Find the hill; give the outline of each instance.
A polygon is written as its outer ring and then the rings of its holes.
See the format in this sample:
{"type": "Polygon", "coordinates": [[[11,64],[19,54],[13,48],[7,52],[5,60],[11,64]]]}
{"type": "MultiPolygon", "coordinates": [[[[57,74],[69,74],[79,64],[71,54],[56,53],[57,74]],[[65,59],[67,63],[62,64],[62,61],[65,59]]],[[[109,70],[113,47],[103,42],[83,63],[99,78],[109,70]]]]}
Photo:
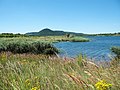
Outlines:
{"type": "Polygon", "coordinates": [[[26,33],[27,35],[36,36],[59,36],[68,34],[79,35],[85,35],[83,33],[79,33],[71,32],[66,32],[57,30],[55,31],[54,31],[50,29],[46,28],[38,32],[32,32],[26,33]]]}

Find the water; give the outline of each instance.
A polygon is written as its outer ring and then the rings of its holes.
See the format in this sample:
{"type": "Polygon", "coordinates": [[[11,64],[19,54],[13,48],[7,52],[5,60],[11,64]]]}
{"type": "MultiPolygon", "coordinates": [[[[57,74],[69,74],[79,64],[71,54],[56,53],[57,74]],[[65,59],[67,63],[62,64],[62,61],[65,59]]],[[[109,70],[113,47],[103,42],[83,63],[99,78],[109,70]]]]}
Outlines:
{"type": "Polygon", "coordinates": [[[60,56],[75,57],[82,53],[83,54],[87,56],[89,58],[97,60],[110,60],[110,59],[113,55],[113,54],[110,50],[111,47],[114,46],[120,46],[120,37],[118,36],[89,36],[88,38],[92,39],[91,40],[90,42],[63,42],[55,43],[54,45],[61,50],[61,53],[59,54],[60,56]]]}

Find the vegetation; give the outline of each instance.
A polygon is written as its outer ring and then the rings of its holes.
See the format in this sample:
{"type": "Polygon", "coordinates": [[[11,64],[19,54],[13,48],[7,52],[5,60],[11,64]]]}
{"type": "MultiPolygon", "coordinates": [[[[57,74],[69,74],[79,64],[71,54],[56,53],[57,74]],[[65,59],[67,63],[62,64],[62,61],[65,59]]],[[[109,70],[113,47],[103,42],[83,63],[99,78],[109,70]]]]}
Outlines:
{"type": "Polygon", "coordinates": [[[70,37],[64,36],[47,36],[39,37],[35,36],[31,37],[33,36],[29,37],[20,37],[12,38],[6,37],[8,38],[3,37],[5,38],[0,38],[0,52],[7,51],[9,51],[13,53],[27,53],[42,54],[55,54],[59,52],[58,49],[54,47],[51,43],[51,42],[55,42],[68,41],[77,42],[77,41],[81,42],[85,42],[90,40],[82,37],[78,37],[70,35],[70,37]]]}
{"type": "Polygon", "coordinates": [[[107,33],[95,34],[87,34],[90,36],[120,36],[120,32],[116,33],[107,33]]]}
{"type": "Polygon", "coordinates": [[[81,56],[75,59],[66,58],[62,58],[50,57],[42,55],[28,54],[13,54],[9,52],[2,52],[0,55],[0,90],[46,90],[120,90],[120,65],[119,63],[116,67],[115,65],[107,62],[106,64],[104,63],[105,66],[107,65],[107,67],[105,67],[99,65],[99,66],[94,63],[89,61],[81,56]]]}
{"type": "Polygon", "coordinates": [[[77,37],[79,36],[70,38],[70,41],[75,42],[88,42],[89,40],[89,39],[81,37],[77,37]]]}
{"type": "Polygon", "coordinates": [[[22,40],[29,41],[36,41],[47,42],[51,43],[54,42],[58,42],[67,41],[76,42],[74,41],[78,42],[76,41],[83,42],[88,42],[89,40],[90,39],[79,36],[76,36],[70,35],[70,37],[66,37],[68,36],[66,35],[62,36],[34,36],[26,37],[22,37],[8,38],[0,38],[0,42],[14,41],[22,40]]]}
{"type": "Polygon", "coordinates": [[[48,36],[44,37],[46,36],[42,37],[39,37],[39,39],[43,41],[54,42],[62,42],[66,41],[75,42],[86,42],[91,41],[87,38],[86,38],[79,36],[74,36],[70,35],[70,37],[67,37],[67,35],[63,36],[48,36]]]}
{"type": "MultiPolygon", "coordinates": [[[[68,41],[84,41],[88,40],[88,39],[76,36],[69,34],[67,34],[63,36],[53,36],[35,37],[26,37],[6,38],[0,38],[0,90],[52,90],[119,90],[120,88],[120,65],[119,61],[120,58],[116,58],[114,59],[110,62],[104,62],[96,64],[95,63],[90,61],[85,57],[81,55],[76,58],[70,58],[64,57],[66,58],[59,58],[51,55],[58,53],[58,49],[57,49],[49,42],[68,41]]],[[[118,57],[119,55],[119,51],[118,53],[119,48],[115,49],[117,47],[113,47],[111,50],[116,53],[118,57]]]]}
{"type": "Polygon", "coordinates": [[[58,53],[58,49],[53,46],[52,44],[46,42],[36,41],[38,40],[34,41],[29,39],[21,39],[23,38],[19,39],[12,39],[8,38],[10,39],[4,39],[0,40],[0,52],[5,51],[9,51],[13,53],[27,53],[42,54],[54,54],[58,53]]]}
{"type": "Polygon", "coordinates": [[[10,33],[2,33],[1,35],[0,33],[0,37],[9,37],[7,38],[16,37],[28,37],[28,35],[24,34],[19,34],[21,33],[16,34],[10,33]]]}
{"type": "Polygon", "coordinates": [[[115,46],[111,48],[111,51],[117,55],[117,58],[120,58],[120,47],[115,47],[115,46]]]}

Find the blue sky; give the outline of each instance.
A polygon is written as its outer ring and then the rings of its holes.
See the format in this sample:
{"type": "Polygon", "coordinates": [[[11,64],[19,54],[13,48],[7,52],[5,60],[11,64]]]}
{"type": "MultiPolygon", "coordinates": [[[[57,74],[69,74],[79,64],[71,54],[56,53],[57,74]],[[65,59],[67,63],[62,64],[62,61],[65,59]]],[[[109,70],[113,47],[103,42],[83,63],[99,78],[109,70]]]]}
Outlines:
{"type": "Polygon", "coordinates": [[[23,33],[36,31],[40,31],[41,29],[48,28],[55,30],[60,30],[76,32],[85,33],[94,33],[119,32],[120,30],[120,0],[0,0],[0,33],[6,32],[17,33],[23,33]]]}

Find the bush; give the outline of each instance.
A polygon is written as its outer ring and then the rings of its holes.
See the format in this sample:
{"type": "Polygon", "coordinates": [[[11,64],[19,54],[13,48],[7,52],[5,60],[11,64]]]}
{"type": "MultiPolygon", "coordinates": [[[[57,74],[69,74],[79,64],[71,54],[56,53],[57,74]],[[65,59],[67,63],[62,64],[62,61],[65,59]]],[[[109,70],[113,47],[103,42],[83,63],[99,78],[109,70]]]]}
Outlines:
{"type": "Polygon", "coordinates": [[[49,49],[45,49],[44,54],[54,55],[59,52],[57,50],[56,48],[55,48],[47,48],[49,49]]]}
{"type": "Polygon", "coordinates": [[[119,59],[120,57],[120,47],[115,47],[115,46],[111,48],[111,51],[116,54],[119,59]]]}
{"type": "Polygon", "coordinates": [[[89,39],[81,37],[74,37],[70,38],[70,41],[75,42],[88,42],[89,40],[89,39]]]}
{"type": "Polygon", "coordinates": [[[14,41],[9,43],[8,43],[7,47],[7,51],[10,51],[14,53],[26,53],[31,52],[33,48],[29,42],[23,41],[14,41]]]}
{"type": "Polygon", "coordinates": [[[56,49],[52,44],[38,41],[37,42],[33,42],[32,44],[34,48],[34,52],[38,54],[40,53],[47,54],[53,54],[58,53],[57,47],[56,49]]]}
{"type": "Polygon", "coordinates": [[[53,44],[38,41],[34,41],[24,40],[15,40],[11,41],[6,41],[6,44],[5,42],[1,42],[0,45],[0,52],[5,51],[9,51],[13,53],[27,53],[42,54],[53,54],[58,53],[58,49],[52,45],[53,44]]]}
{"type": "Polygon", "coordinates": [[[6,50],[6,46],[3,45],[5,44],[0,43],[0,52],[5,51],[6,50]]]}

